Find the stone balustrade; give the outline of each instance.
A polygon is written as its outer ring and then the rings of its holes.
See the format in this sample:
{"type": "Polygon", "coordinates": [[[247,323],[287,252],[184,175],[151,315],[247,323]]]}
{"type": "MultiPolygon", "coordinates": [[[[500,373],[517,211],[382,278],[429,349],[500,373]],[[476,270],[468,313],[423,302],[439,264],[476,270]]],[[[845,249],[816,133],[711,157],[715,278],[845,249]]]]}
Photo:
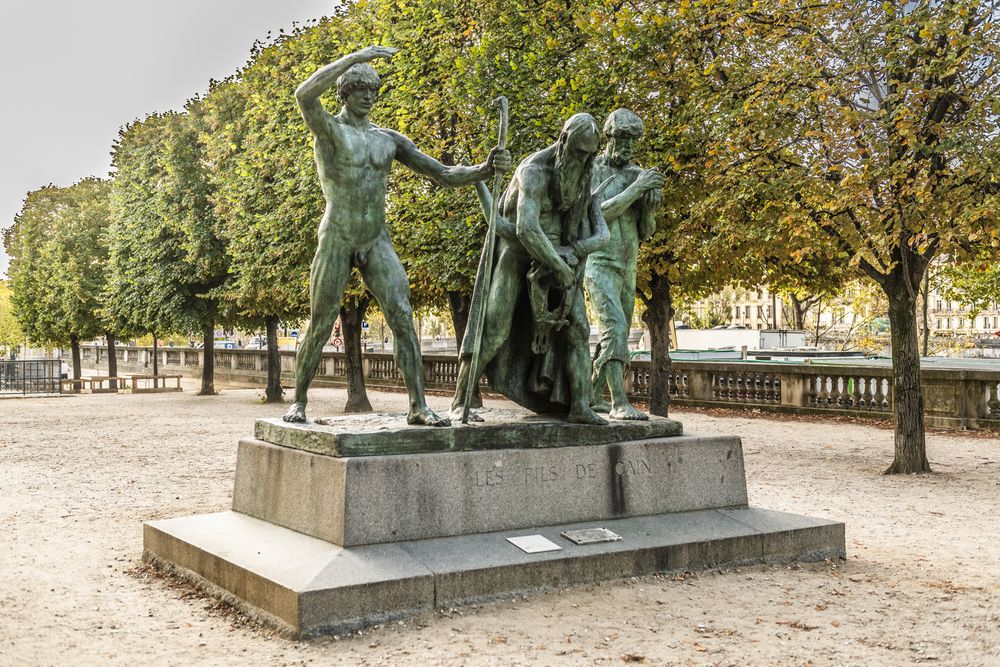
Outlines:
{"type": "MultiPolygon", "coordinates": [[[[687,406],[723,407],[807,414],[823,414],[891,418],[893,385],[891,368],[881,366],[717,361],[673,361],[667,384],[672,404],[687,406]]],[[[1000,429],[1000,371],[927,368],[922,370],[926,422],[929,426],[978,429],[1000,429]]],[[[266,380],[267,351],[237,350],[215,350],[216,381],[247,386],[260,386],[266,380]]],[[[374,388],[403,388],[402,379],[390,353],[366,353],[362,359],[367,386],[374,388]]],[[[438,391],[453,391],[459,366],[454,356],[427,354],[422,357],[426,387],[438,391]]],[[[195,376],[200,375],[202,349],[160,348],[160,371],[195,376]]],[[[346,359],[343,353],[325,353],[313,384],[317,386],[343,386],[346,381],[346,359]]],[[[147,372],[151,366],[152,348],[117,347],[119,373],[147,372]]],[[[629,395],[641,401],[650,396],[649,362],[632,362],[625,384],[629,395]]],[[[83,346],[82,351],[84,366],[94,369],[107,370],[107,348],[102,346],[83,346]]],[[[294,351],[280,351],[283,381],[294,383],[294,351]]]]}

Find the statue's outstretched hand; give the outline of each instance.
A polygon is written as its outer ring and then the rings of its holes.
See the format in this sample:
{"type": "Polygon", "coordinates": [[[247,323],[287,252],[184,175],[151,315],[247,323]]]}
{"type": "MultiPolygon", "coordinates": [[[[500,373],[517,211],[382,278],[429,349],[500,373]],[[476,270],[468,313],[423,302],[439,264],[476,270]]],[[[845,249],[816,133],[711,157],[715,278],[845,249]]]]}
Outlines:
{"type": "Polygon", "coordinates": [[[398,48],[381,46],[370,46],[360,51],[360,55],[364,58],[365,62],[377,59],[383,59],[390,60],[399,50],[398,48]]]}
{"type": "Polygon", "coordinates": [[[512,158],[510,152],[496,145],[491,151],[487,159],[487,165],[495,172],[504,172],[509,171],[512,164],[512,158]]]}

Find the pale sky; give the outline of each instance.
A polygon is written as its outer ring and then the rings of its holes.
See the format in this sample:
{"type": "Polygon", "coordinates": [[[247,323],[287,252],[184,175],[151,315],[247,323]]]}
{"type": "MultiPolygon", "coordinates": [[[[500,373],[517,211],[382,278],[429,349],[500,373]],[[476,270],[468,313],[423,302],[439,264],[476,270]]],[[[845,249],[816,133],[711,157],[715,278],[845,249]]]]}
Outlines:
{"type": "MultiPolygon", "coordinates": [[[[11,226],[26,193],[50,183],[63,187],[87,176],[107,177],[110,167],[110,150],[120,127],[151,112],[181,109],[187,99],[206,90],[210,78],[221,79],[231,74],[247,61],[254,40],[330,13],[338,0],[47,0],[0,0],[0,24],[5,28],[0,44],[0,228],[11,226]]],[[[0,246],[0,277],[5,275],[8,261],[0,246]]]]}

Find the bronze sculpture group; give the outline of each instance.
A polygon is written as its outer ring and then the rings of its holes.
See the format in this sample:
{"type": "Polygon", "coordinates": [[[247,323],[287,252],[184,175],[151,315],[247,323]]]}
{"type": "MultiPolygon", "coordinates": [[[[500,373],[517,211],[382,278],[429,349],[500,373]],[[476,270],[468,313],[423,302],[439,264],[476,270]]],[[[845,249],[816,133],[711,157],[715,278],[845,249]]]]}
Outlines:
{"type": "MultiPolygon", "coordinates": [[[[494,389],[534,412],[562,414],[568,421],[599,425],[608,423],[597,412],[608,412],[611,419],[648,419],[626,400],[623,377],[628,365],[627,339],[634,302],[637,243],[651,234],[664,180],[654,169],[643,170],[631,163],[633,145],[642,133],[642,123],[632,111],[617,109],[604,124],[605,148],[601,154],[601,131],[593,116],[582,112],[567,119],[556,143],[528,156],[515,168],[510,184],[496,203],[481,184],[479,195],[492,212],[473,311],[481,314],[463,340],[458,384],[451,419],[481,419],[466,408],[468,389],[485,373],[494,389]],[[590,326],[585,310],[584,288],[595,310],[601,338],[592,364],[589,355],[590,326]],[[602,400],[606,385],[611,395],[610,406],[602,400]]],[[[311,323],[296,356],[295,400],[283,419],[293,422],[306,421],[307,391],[335,321],[351,269],[356,266],[380,305],[395,338],[394,355],[410,397],[408,424],[446,426],[452,422],[433,413],[425,403],[419,344],[413,327],[408,280],[385,227],[385,200],[388,177],[393,159],[445,186],[471,185],[510,170],[511,156],[504,148],[505,120],[500,141],[483,163],[475,166],[446,166],[423,153],[404,135],[373,125],[367,117],[378,95],[380,79],[368,61],[394,56],[396,49],[369,46],[320,69],[296,90],[296,99],[314,138],[317,167],[327,206],[321,222],[310,278],[311,323]],[[318,97],[335,84],[342,107],[336,115],[325,112],[318,97]]]]}

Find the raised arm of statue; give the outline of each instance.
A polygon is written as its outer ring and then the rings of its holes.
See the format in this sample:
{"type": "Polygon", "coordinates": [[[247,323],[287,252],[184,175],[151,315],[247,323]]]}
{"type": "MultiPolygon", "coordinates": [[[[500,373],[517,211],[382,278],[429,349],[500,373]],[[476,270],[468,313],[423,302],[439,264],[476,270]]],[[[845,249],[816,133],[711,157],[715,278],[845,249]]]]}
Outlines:
{"type": "Polygon", "coordinates": [[[296,89],[295,96],[306,123],[314,133],[326,132],[328,126],[325,113],[319,100],[320,96],[336,84],[337,79],[353,65],[380,58],[389,59],[399,51],[395,48],[378,46],[371,46],[344,56],[336,61],[319,69],[296,89]]]}
{"type": "Polygon", "coordinates": [[[516,230],[517,238],[531,257],[553,272],[560,284],[567,287],[573,284],[576,278],[574,272],[559,254],[540,225],[539,217],[543,198],[548,195],[546,175],[536,168],[530,167],[519,171],[516,177],[519,183],[519,193],[517,203],[516,230]]]}
{"type": "Polygon", "coordinates": [[[471,185],[494,174],[494,168],[505,171],[509,169],[511,160],[509,152],[495,147],[490,153],[486,161],[478,165],[472,166],[457,165],[447,166],[420,151],[412,141],[401,134],[391,130],[383,130],[393,138],[397,146],[396,159],[414,171],[427,177],[442,185],[451,186],[471,185]]]}

